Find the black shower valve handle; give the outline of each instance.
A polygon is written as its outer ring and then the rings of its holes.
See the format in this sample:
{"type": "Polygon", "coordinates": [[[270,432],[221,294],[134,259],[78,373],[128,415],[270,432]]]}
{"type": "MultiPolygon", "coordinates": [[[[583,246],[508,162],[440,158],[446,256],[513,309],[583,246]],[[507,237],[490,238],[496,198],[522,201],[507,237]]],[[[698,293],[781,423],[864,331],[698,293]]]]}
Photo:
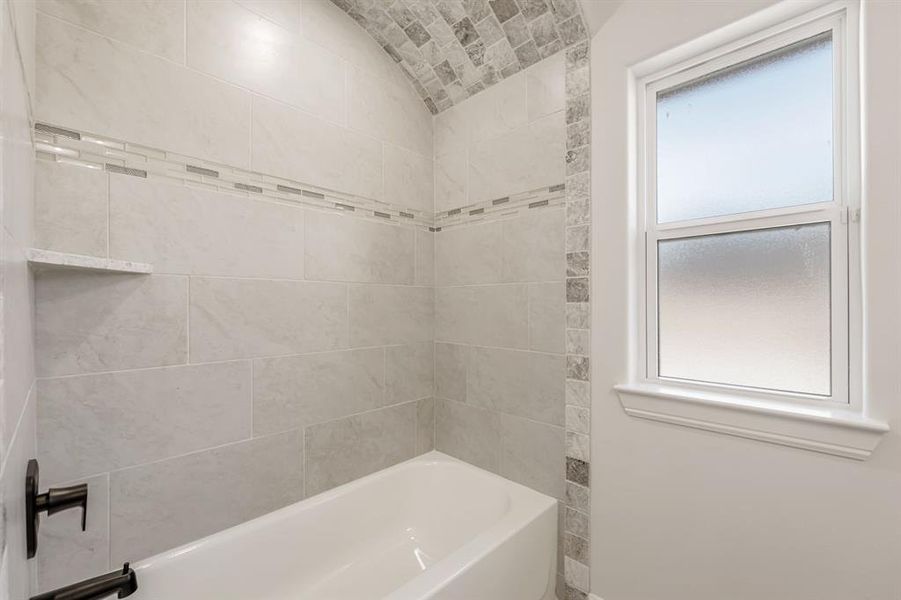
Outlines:
{"type": "Polygon", "coordinates": [[[28,558],[33,558],[36,553],[38,541],[38,531],[41,513],[46,512],[49,516],[68,509],[81,508],[81,523],[82,531],[86,531],[86,519],[88,496],[88,484],[78,484],[66,487],[50,488],[47,492],[39,493],[39,466],[37,460],[31,459],[27,465],[25,483],[26,534],[26,550],[28,558]]]}
{"type": "Polygon", "coordinates": [[[88,494],[88,489],[87,484],[79,484],[70,486],[58,488],[51,488],[43,494],[39,494],[36,499],[36,507],[39,512],[44,511],[50,516],[59,512],[78,507],[82,509],[81,520],[82,531],[86,531],[86,518],[88,494]]]}

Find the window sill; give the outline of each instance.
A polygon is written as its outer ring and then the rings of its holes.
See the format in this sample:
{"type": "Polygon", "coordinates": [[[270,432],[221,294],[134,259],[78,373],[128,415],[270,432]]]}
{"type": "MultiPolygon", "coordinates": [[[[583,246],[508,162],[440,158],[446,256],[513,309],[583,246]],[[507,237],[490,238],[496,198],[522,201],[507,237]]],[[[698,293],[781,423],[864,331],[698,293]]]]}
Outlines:
{"type": "Polygon", "coordinates": [[[864,461],[872,454],[882,437],[890,429],[886,423],[856,413],[829,408],[791,405],[724,394],[691,390],[656,384],[641,383],[615,385],[625,412],[634,417],[668,423],[864,461]]]}

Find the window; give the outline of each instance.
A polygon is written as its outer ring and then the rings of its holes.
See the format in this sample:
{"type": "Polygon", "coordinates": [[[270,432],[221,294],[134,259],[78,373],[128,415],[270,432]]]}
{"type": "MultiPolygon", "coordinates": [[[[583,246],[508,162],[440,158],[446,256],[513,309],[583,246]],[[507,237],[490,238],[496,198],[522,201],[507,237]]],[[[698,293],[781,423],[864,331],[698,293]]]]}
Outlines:
{"type": "Polygon", "coordinates": [[[794,26],[736,42],[728,51],[704,56],[648,76],[639,82],[639,213],[644,235],[640,266],[642,317],[640,340],[640,378],[647,383],[791,403],[854,406],[852,348],[857,331],[851,282],[856,280],[858,176],[849,83],[844,10],[794,26]]]}

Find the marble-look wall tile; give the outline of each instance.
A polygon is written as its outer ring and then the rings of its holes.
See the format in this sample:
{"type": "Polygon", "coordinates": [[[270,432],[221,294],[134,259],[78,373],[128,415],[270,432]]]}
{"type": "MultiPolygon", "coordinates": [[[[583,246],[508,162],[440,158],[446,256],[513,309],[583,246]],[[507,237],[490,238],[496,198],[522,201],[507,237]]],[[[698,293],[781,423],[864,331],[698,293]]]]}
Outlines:
{"type": "Polygon", "coordinates": [[[436,234],[429,231],[417,230],[415,236],[416,250],[415,285],[426,285],[431,286],[435,284],[435,275],[436,269],[435,256],[436,234]]]}
{"type": "Polygon", "coordinates": [[[343,192],[371,198],[382,198],[382,144],[377,140],[320,119],[296,109],[255,95],[253,102],[253,122],[251,142],[252,168],[259,171],[343,192]]]}
{"type": "Polygon", "coordinates": [[[3,345],[0,355],[3,376],[2,387],[3,398],[0,449],[4,452],[8,449],[34,383],[36,371],[35,358],[35,322],[33,309],[35,302],[35,293],[31,273],[20,245],[6,229],[0,227],[0,238],[2,242],[2,255],[0,259],[2,293],[3,345]]]}
{"type": "Polygon", "coordinates": [[[362,35],[358,24],[329,0],[301,0],[302,35],[307,39],[340,56],[360,69],[388,81],[399,83],[405,79],[394,62],[373,39],[366,35],[362,35]]]}
{"type": "Polygon", "coordinates": [[[433,162],[430,152],[424,155],[393,144],[384,144],[384,200],[392,204],[409,209],[421,211],[430,215],[435,211],[434,198],[434,187],[433,162]]]}
{"type": "Polygon", "coordinates": [[[386,382],[387,400],[389,404],[393,404],[420,399],[434,395],[435,368],[435,345],[431,340],[414,344],[399,346],[391,346],[385,349],[386,357],[386,382]]]}
{"type": "Polygon", "coordinates": [[[557,184],[565,179],[564,164],[565,126],[563,113],[555,113],[500,137],[476,143],[471,149],[469,159],[469,202],[480,202],[520,192],[557,184]]]}
{"type": "Polygon", "coordinates": [[[236,358],[272,356],[331,350],[347,347],[347,287],[342,284],[215,278],[190,278],[190,360],[195,363],[236,358]]]}
{"type": "Polygon", "coordinates": [[[94,477],[58,483],[61,485],[87,483],[89,500],[86,519],[87,531],[81,532],[81,513],[77,510],[61,512],[52,519],[43,519],[39,530],[37,564],[39,587],[37,591],[44,592],[109,571],[109,474],[105,473],[94,477]]]}
{"type": "Polygon", "coordinates": [[[278,24],[289,31],[296,32],[300,31],[301,17],[301,0],[237,0],[239,4],[265,17],[278,24]]]}
{"type": "Polygon", "coordinates": [[[123,2],[119,0],[96,0],[92,2],[65,0],[36,0],[39,11],[55,16],[105,36],[133,46],[143,51],[163,57],[182,64],[185,56],[184,45],[185,0],[153,0],[141,2],[123,2]]]}
{"type": "Polygon", "coordinates": [[[437,284],[444,286],[495,283],[503,281],[503,229],[504,225],[499,221],[490,221],[485,223],[462,226],[439,232],[436,238],[436,264],[437,284]]]}
{"type": "Polygon", "coordinates": [[[417,401],[416,447],[416,454],[421,454],[435,449],[435,401],[432,397],[417,401]]]}
{"type": "Polygon", "coordinates": [[[414,229],[364,220],[349,214],[329,213],[308,209],[306,220],[306,243],[304,251],[307,278],[313,280],[408,284],[414,283],[415,258],[414,229]]]}
{"type": "Polygon", "coordinates": [[[436,399],[436,449],[493,472],[498,472],[500,464],[500,446],[501,425],[499,413],[451,400],[436,399]]]}
{"type": "Polygon", "coordinates": [[[59,270],[37,276],[35,286],[36,352],[39,376],[50,376],[181,364],[187,360],[187,278],[178,276],[152,275],[122,275],[59,270]]]}
{"type": "Polygon", "coordinates": [[[138,560],[262,515],[297,501],[303,497],[302,437],[299,430],[242,442],[111,473],[110,478],[110,506],[111,564],[119,564],[127,560],[138,560]]]}
{"type": "Polygon", "coordinates": [[[413,457],[416,452],[417,403],[411,402],[308,427],[304,434],[305,486],[307,496],[313,495],[413,457]]]}
{"type": "Polygon", "coordinates": [[[436,341],[469,343],[486,346],[524,349],[528,347],[528,291],[526,285],[515,284],[436,288],[436,341]]]}
{"type": "Polygon", "coordinates": [[[431,116],[420,100],[409,92],[409,86],[394,85],[357,68],[351,68],[348,72],[348,125],[356,131],[406,148],[426,157],[433,156],[431,116]]]}
{"type": "Polygon", "coordinates": [[[108,231],[108,175],[102,171],[73,167],[46,161],[35,161],[35,172],[34,242],[36,247],[55,251],[105,257],[107,253],[108,231]]]}
{"type": "Polygon", "coordinates": [[[528,285],[529,301],[529,349],[538,351],[554,353],[562,353],[566,350],[564,341],[565,319],[564,283],[562,282],[534,283],[528,285]]]}
{"type": "Polygon", "coordinates": [[[302,279],[304,274],[302,254],[304,247],[304,211],[298,207],[190,187],[165,181],[112,174],[110,178],[109,218],[111,258],[151,263],[157,273],[302,279]]]}
{"type": "Polygon", "coordinates": [[[429,341],[433,341],[434,331],[435,297],[433,287],[423,287],[377,285],[350,285],[348,294],[349,330],[351,347],[402,344],[429,341]]]}
{"type": "Polygon", "coordinates": [[[467,401],[471,404],[559,426],[564,425],[564,398],[565,358],[559,355],[494,348],[471,347],[467,375],[467,401]]]}
{"type": "Polygon", "coordinates": [[[466,402],[467,384],[467,375],[470,347],[466,345],[441,343],[435,343],[435,372],[436,396],[441,398],[466,402]]]}
{"type": "Polygon", "coordinates": [[[240,167],[248,167],[248,141],[250,134],[250,93],[214,79],[39,13],[37,32],[37,84],[35,117],[40,121],[72,127],[86,131],[214,160],[240,167]]]}
{"type": "Polygon", "coordinates": [[[500,416],[501,426],[501,446],[499,472],[502,476],[559,499],[564,497],[564,428],[503,414],[500,416]]]}
{"type": "Polygon", "coordinates": [[[299,428],[377,408],[386,404],[385,385],[385,351],[380,348],[373,348],[254,360],[253,370],[253,435],[262,435],[299,428]]]}
{"type": "Polygon", "coordinates": [[[345,63],[339,57],[300,37],[297,29],[291,30],[260,16],[247,7],[231,1],[192,0],[187,3],[186,30],[187,66],[304,110],[312,114],[336,123],[343,123],[345,111],[345,63]]]}
{"type": "Polygon", "coordinates": [[[250,437],[251,375],[249,361],[129,371],[40,380],[38,388],[38,424],[39,454],[44,481],[51,483],[150,462],[250,437]]]}
{"type": "Polygon", "coordinates": [[[566,77],[565,60],[565,53],[560,52],[528,69],[525,72],[527,86],[528,120],[532,121],[547,115],[564,110],[566,97],[565,84],[566,77]]]}
{"type": "Polygon", "coordinates": [[[465,150],[440,155],[435,158],[434,172],[435,210],[439,212],[445,211],[468,204],[468,166],[467,155],[465,150]]]}
{"type": "Polygon", "coordinates": [[[561,207],[529,209],[515,218],[503,221],[503,262],[504,268],[503,281],[559,281],[564,278],[565,270],[564,235],[564,212],[561,207]]]}

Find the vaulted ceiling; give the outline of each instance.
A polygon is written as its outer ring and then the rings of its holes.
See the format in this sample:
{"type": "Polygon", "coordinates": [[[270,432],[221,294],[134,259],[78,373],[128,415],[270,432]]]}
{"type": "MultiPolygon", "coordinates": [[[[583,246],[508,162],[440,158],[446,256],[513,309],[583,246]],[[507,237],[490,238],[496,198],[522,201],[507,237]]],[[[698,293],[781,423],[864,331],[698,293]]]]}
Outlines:
{"type": "Polygon", "coordinates": [[[588,31],[577,0],[331,0],[362,26],[402,68],[431,112],[435,114],[574,44],[588,39],[588,31]]]}

